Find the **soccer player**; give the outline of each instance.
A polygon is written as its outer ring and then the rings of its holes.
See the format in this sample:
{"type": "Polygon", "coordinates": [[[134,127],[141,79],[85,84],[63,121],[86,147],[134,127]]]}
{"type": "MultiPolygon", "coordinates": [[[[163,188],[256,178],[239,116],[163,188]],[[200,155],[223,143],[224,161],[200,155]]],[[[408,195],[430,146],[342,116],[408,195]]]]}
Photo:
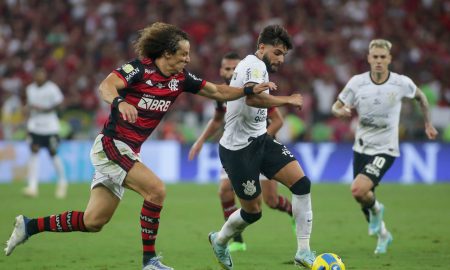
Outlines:
{"type": "MultiPolygon", "coordinates": [[[[277,193],[277,182],[269,180],[261,174],[260,178],[262,189],[263,200],[270,208],[279,210],[292,216],[292,205],[288,198],[277,193]]],[[[205,141],[217,132],[222,127],[226,110],[226,105],[222,102],[216,102],[216,110],[214,116],[208,123],[203,132],[192,146],[189,153],[189,160],[194,159],[196,155],[200,152],[205,141]]],[[[223,170],[220,177],[219,191],[219,195],[225,220],[237,209],[234,192],[230,180],[223,170]]],[[[231,52],[224,55],[221,61],[221,66],[219,71],[220,75],[227,85],[229,84],[233,75],[235,69],[240,60],[239,54],[231,52]]],[[[282,116],[278,109],[274,107],[268,110],[268,118],[270,122],[267,133],[273,137],[282,126],[283,122],[282,116]]],[[[228,247],[230,252],[237,251],[246,251],[246,246],[241,233],[237,233],[233,238],[233,242],[229,243],[228,247]]]]}
{"type": "MultiPolygon", "coordinates": [[[[297,242],[298,246],[294,259],[296,263],[310,268],[315,258],[314,253],[310,250],[309,241],[312,228],[312,213],[310,191],[311,183],[292,153],[283,145],[268,135],[266,126],[267,108],[290,105],[301,108],[303,101],[300,94],[295,94],[288,96],[272,96],[267,91],[258,95],[250,95],[227,103],[227,108],[225,116],[225,132],[220,140],[219,153],[222,164],[231,181],[235,193],[240,200],[241,208],[232,213],[219,232],[209,233],[209,239],[214,253],[220,265],[225,269],[233,269],[233,264],[227,244],[230,239],[237,233],[241,232],[248,226],[261,218],[261,188],[259,180],[260,173],[264,174],[268,179],[274,179],[288,187],[292,193],[292,210],[296,225],[297,242]]],[[[292,47],[291,38],[285,29],[278,25],[269,25],[262,30],[257,41],[257,49],[255,53],[244,58],[237,66],[229,86],[248,87],[257,83],[269,81],[269,72],[276,72],[283,62],[286,54],[292,47]]]]}
{"type": "Polygon", "coordinates": [[[393,239],[392,235],[387,229],[383,219],[385,209],[383,204],[376,199],[375,190],[384,175],[399,155],[399,132],[398,128],[402,101],[404,97],[417,100],[423,113],[425,124],[425,133],[429,139],[435,139],[438,133],[430,121],[428,101],[424,94],[409,77],[392,72],[388,68],[392,58],[390,52],[392,45],[388,40],[377,39],[370,41],[367,59],[370,66],[370,71],[352,77],[338,97],[332,108],[332,113],[336,116],[342,118],[351,118],[354,107],[359,117],[353,148],[353,168],[354,180],[351,186],[352,196],[361,206],[369,225],[369,235],[373,236],[377,235],[378,239],[375,254],[382,254],[386,252],[393,239]]]}
{"type": "Polygon", "coordinates": [[[34,78],[34,82],[26,87],[26,92],[27,104],[29,112],[29,117],[27,125],[31,151],[31,155],[28,168],[28,185],[23,191],[24,195],[31,197],[38,197],[38,182],[39,168],[38,159],[39,151],[42,147],[47,149],[51,157],[58,176],[58,181],[55,196],[60,199],[65,198],[67,191],[67,182],[63,163],[57,153],[60,139],[58,134],[60,128],[59,119],[57,115],[57,110],[63,100],[63,95],[59,87],[53,82],[47,79],[47,71],[43,68],[39,68],[35,71],[34,78]]]}
{"type": "Polygon", "coordinates": [[[188,92],[223,101],[236,99],[248,94],[255,95],[267,89],[276,89],[276,85],[269,82],[243,88],[232,87],[210,83],[188,72],[185,67],[190,61],[190,45],[188,35],[183,31],[173,25],[157,22],[140,31],[140,36],[135,44],[135,49],[139,57],[123,65],[112,72],[100,83],[99,90],[102,99],[111,105],[111,113],[100,135],[95,139],[90,156],[95,170],[89,202],[85,211],[71,211],[39,218],[28,218],[22,215],[16,217],[15,227],[5,249],[6,255],[10,255],[14,248],[35,234],[43,232],[69,232],[73,231],[92,232],[99,232],[112,217],[124,193],[125,188],[130,189],[141,195],[144,199],[139,217],[143,251],[143,270],[169,270],[173,268],[164,265],[156,254],[155,247],[161,212],[166,193],[164,184],[150,169],[140,162],[139,152],[142,144],[157,126],[179,94],[188,92]]]}

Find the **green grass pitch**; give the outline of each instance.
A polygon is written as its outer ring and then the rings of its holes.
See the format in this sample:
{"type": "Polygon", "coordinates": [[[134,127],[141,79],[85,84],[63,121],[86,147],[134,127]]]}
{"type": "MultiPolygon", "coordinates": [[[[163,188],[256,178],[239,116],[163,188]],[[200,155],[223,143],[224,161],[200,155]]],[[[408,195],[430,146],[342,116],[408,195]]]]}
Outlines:
{"type": "MultiPolygon", "coordinates": [[[[336,253],[342,257],[348,269],[367,270],[385,269],[389,270],[450,269],[450,184],[415,185],[382,184],[377,191],[378,198],[386,205],[385,220],[394,237],[394,241],[387,254],[378,257],[373,254],[377,239],[367,236],[367,224],[358,206],[351,197],[348,185],[334,184],[315,184],[312,191],[314,218],[311,246],[317,253],[330,252],[336,253]]],[[[143,200],[136,194],[127,190],[125,197],[111,221],[100,233],[45,233],[34,236],[25,244],[17,247],[11,256],[0,255],[0,269],[22,269],[47,270],[51,269],[80,270],[141,269],[141,244],[138,217],[143,200]]],[[[223,222],[216,185],[177,184],[167,186],[167,197],[162,214],[157,249],[164,257],[164,262],[178,270],[214,270],[219,268],[214,259],[207,238],[208,232],[219,229],[223,222]]],[[[245,231],[244,236],[249,249],[242,253],[232,253],[236,270],[253,269],[263,270],[296,269],[293,263],[296,243],[289,219],[286,214],[264,207],[263,218],[245,231]]],[[[68,199],[64,200],[53,199],[54,185],[41,185],[40,198],[28,199],[21,196],[22,184],[0,184],[0,241],[6,241],[11,233],[14,217],[20,213],[32,217],[60,213],[66,210],[83,210],[88,200],[89,184],[74,184],[70,186],[68,199]]],[[[282,194],[288,194],[287,188],[279,187],[282,194]]]]}

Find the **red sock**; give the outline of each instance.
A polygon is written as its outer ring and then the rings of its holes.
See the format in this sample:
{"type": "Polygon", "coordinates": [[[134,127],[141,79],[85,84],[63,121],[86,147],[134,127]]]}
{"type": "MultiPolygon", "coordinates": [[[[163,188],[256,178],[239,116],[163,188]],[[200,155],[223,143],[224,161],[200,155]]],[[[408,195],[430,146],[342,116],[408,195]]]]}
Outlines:
{"type": "Polygon", "coordinates": [[[283,212],[285,212],[292,216],[292,205],[288,198],[287,198],[283,196],[278,196],[278,204],[276,208],[277,209],[283,212]]]}
{"type": "Polygon", "coordinates": [[[44,231],[55,232],[69,232],[76,231],[87,232],[87,228],[86,230],[83,219],[84,215],[84,212],[74,211],[68,211],[61,214],[38,218],[30,220],[27,224],[27,232],[30,236],[44,231]]]}
{"type": "Polygon", "coordinates": [[[221,202],[223,213],[225,220],[227,220],[232,213],[237,210],[237,206],[236,206],[234,198],[232,200],[225,202],[221,202]]]}
{"type": "Polygon", "coordinates": [[[162,206],[157,205],[147,201],[144,201],[140,216],[141,232],[143,248],[143,263],[144,265],[152,258],[156,256],[155,247],[155,242],[159,226],[159,222],[160,214],[162,206]]]}

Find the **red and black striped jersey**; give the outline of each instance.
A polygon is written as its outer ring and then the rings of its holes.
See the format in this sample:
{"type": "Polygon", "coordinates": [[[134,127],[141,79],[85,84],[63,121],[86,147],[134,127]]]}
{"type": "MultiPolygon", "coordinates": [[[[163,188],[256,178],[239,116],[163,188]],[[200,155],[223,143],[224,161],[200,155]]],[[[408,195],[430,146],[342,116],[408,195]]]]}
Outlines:
{"type": "Polygon", "coordinates": [[[148,59],[135,59],[112,71],[123,80],[126,87],[118,91],[120,96],[124,98],[126,102],[136,107],[138,113],[138,117],[135,123],[128,122],[123,119],[118,109],[111,106],[111,113],[108,120],[105,124],[102,133],[105,135],[124,142],[128,145],[138,154],[141,146],[146,139],[147,139],[177,98],[183,92],[198,93],[205,84],[207,82],[185,70],[177,74],[168,77],[162,74],[152,60],[148,59]]]}

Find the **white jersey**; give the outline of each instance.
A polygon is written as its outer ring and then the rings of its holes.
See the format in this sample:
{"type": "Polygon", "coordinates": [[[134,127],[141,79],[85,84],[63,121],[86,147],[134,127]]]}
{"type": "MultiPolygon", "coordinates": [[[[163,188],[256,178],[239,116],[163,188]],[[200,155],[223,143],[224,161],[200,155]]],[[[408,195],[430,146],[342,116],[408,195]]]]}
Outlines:
{"type": "Polygon", "coordinates": [[[390,72],[388,79],[382,84],[377,84],[373,82],[370,76],[370,72],[366,72],[352,77],[338,97],[340,101],[346,105],[354,107],[358,113],[359,117],[353,148],[354,151],[368,155],[383,154],[387,154],[393,156],[399,156],[399,139],[398,135],[399,131],[399,122],[402,103],[402,97],[413,98],[415,95],[417,87],[409,77],[392,72],[390,72]]]}
{"type": "MultiPolygon", "coordinates": [[[[38,107],[44,109],[49,109],[61,104],[63,100],[63,96],[58,86],[54,83],[50,81],[46,81],[43,85],[39,86],[35,83],[28,85],[26,89],[27,103],[28,105],[38,107]]],[[[28,131],[40,135],[45,135],[58,134],[60,128],[58,116],[55,110],[48,112],[41,112],[31,109],[27,125],[28,131]]]]}
{"type": "MultiPolygon", "coordinates": [[[[266,133],[267,108],[257,108],[246,105],[246,97],[241,98],[233,101],[228,101],[225,117],[225,122],[224,133],[220,140],[220,145],[229,150],[238,150],[243,148],[251,143],[251,138],[255,138],[266,133]]],[[[270,81],[269,80],[268,74],[265,63],[254,55],[248,55],[236,67],[231,81],[229,86],[242,87],[248,83],[257,83],[257,84],[270,81]]],[[[269,89],[265,92],[268,93],[269,89]]]]}

